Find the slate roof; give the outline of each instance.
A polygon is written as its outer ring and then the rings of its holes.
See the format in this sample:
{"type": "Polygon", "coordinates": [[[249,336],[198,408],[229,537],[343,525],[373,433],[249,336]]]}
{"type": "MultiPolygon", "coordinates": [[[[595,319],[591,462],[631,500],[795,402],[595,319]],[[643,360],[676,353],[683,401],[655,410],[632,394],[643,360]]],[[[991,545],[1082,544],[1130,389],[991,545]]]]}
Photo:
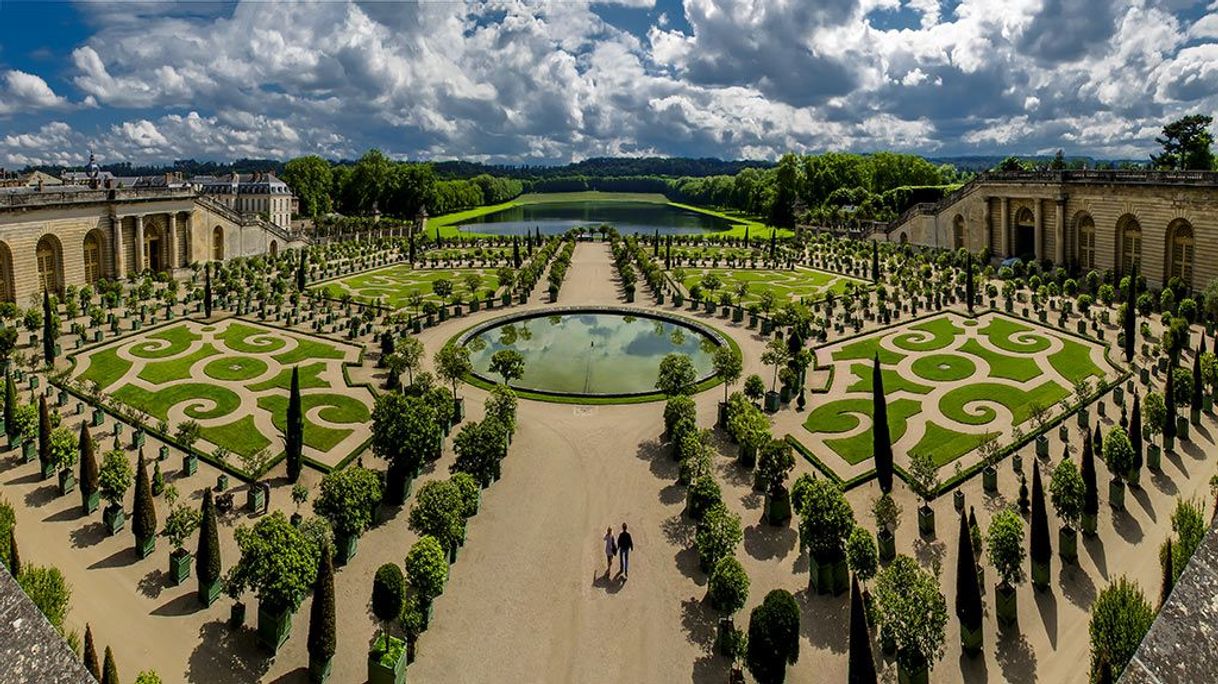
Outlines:
{"type": "Polygon", "coordinates": [[[0,665],[0,684],[97,684],[81,661],[6,570],[0,570],[0,665]]]}

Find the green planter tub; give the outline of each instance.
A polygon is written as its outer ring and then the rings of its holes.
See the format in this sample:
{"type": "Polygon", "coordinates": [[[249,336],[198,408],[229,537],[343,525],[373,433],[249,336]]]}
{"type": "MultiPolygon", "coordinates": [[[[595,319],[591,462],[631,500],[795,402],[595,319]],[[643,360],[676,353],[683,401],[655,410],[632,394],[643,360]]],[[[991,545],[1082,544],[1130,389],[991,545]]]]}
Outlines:
{"type": "Polygon", "coordinates": [[[377,639],[373,649],[368,652],[368,684],[401,684],[405,682],[407,661],[405,644],[403,640],[393,637],[377,639]]]}
{"type": "Polygon", "coordinates": [[[258,611],[258,622],[257,631],[259,643],[274,653],[286,642],[290,634],[292,615],[290,611],[269,609],[260,604],[258,611]]]}

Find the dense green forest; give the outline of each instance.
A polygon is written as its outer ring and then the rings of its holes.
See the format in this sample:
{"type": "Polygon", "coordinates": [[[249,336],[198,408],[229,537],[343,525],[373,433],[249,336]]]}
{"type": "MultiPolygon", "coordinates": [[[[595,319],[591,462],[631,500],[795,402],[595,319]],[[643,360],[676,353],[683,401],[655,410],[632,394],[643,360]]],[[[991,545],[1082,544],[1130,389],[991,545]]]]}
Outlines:
{"type": "Polygon", "coordinates": [[[948,186],[960,180],[954,166],[933,164],[918,156],[885,152],[863,155],[839,153],[800,156],[788,153],[773,167],[745,166],[732,174],[692,176],[667,176],[658,173],[603,175],[606,170],[706,169],[718,166],[706,160],[643,160],[634,165],[631,160],[588,160],[596,173],[552,175],[549,168],[540,176],[508,177],[483,173],[467,178],[455,174],[495,168],[475,164],[395,162],[374,149],[352,164],[334,164],[315,156],[297,158],[285,164],[281,174],[300,197],[302,214],[313,215],[334,212],[359,216],[375,209],[390,215],[411,217],[424,205],[433,215],[499,203],[525,192],[573,192],[586,191],[662,193],[673,201],[730,209],[763,218],[775,225],[792,226],[797,219],[821,222],[852,220],[891,220],[912,202],[936,200],[948,186]]]}

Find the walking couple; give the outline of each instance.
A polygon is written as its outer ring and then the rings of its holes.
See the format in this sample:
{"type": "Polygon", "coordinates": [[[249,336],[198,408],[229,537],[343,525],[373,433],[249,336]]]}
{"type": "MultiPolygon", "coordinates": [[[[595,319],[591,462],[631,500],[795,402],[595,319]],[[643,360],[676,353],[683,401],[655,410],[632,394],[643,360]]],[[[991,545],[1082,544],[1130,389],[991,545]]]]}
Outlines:
{"type": "Polygon", "coordinates": [[[607,579],[611,571],[614,556],[620,554],[619,568],[618,575],[624,580],[628,579],[629,555],[633,548],[633,542],[626,523],[622,523],[621,532],[615,537],[611,527],[607,528],[604,538],[607,565],[605,575],[607,579]]]}

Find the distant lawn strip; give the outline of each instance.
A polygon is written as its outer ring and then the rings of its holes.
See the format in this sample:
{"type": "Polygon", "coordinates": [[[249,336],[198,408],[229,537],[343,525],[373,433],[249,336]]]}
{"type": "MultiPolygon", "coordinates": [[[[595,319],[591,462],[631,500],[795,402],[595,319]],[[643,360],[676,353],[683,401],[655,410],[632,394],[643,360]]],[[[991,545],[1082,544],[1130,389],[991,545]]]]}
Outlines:
{"type": "Polygon", "coordinates": [[[85,372],[80,375],[79,379],[83,382],[93,382],[104,391],[130,370],[132,363],[119,357],[117,347],[110,347],[87,355],[89,365],[85,372]]]}
{"type": "MultiPolygon", "coordinates": [[[[354,430],[350,429],[338,429],[316,424],[307,418],[309,414],[316,407],[323,407],[319,417],[329,422],[343,424],[355,424],[367,422],[371,417],[368,408],[360,402],[345,396],[326,393],[302,394],[302,404],[305,415],[304,443],[321,451],[329,451],[354,430]]],[[[271,414],[274,425],[281,431],[285,430],[286,422],[287,396],[273,395],[258,398],[258,406],[271,414]]]]}
{"type": "MultiPolygon", "coordinates": [[[[308,389],[329,387],[328,383],[321,379],[320,375],[325,369],[325,364],[319,362],[305,365],[299,367],[299,381],[301,390],[308,389]]],[[[277,375],[270,379],[257,384],[249,385],[248,389],[253,392],[260,392],[272,389],[290,390],[292,368],[284,368],[277,375]]]]}
{"type": "Polygon", "coordinates": [[[147,339],[134,345],[129,349],[132,356],[148,359],[156,359],[170,357],[185,351],[194,342],[201,339],[200,335],[194,333],[187,326],[177,325],[164,328],[148,334],[146,337],[165,341],[169,343],[163,346],[151,339],[147,339]]]}
{"type": "MultiPolygon", "coordinates": [[[[896,370],[888,368],[881,368],[885,393],[889,394],[901,391],[905,391],[916,394],[929,394],[933,388],[928,386],[922,385],[908,379],[896,370]]],[[[861,392],[870,394],[873,390],[873,367],[868,364],[855,364],[851,366],[851,372],[859,379],[847,388],[847,392],[861,392]]]]}
{"type": "Polygon", "coordinates": [[[980,333],[986,335],[991,344],[1000,349],[1015,353],[1034,353],[1043,351],[1049,348],[1050,344],[1049,339],[1032,328],[999,316],[994,316],[991,321],[980,333]],[[1017,335],[1025,341],[1019,341],[1013,338],[1017,335]]]}
{"type": "Polygon", "coordinates": [[[879,346],[883,337],[878,335],[852,342],[843,346],[832,354],[833,361],[865,360],[872,360],[878,351],[880,362],[886,365],[895,364],[906,356],[879,346]]]}
{"type": "Polygon", "coordinates": [[[286,340],[276,336],[268,329],[255,327],[233,320],[224,331],[215,337],[223,341],[225,346],[232,350],[240,353],[257,354],[265,354],[277,351],[286,346],[286,340]]]}
{"type": "Polygon", "coordinates": [[[1044,374],[1033,357],[1014,357],[991,350],[981,345],[979,341],[969,338],[958,350],[973,355],[985,361],[990,366],[990,377],[1002,378],[1020,382],[1025,382],[1044,374]]]}
{"type": "Polygon", "coordinates": [[[247,415],[235,421],[222,425],[207,427],[201,427],[200,434],[202,438],[235,454],[251,455],[262,449],[271,447],[272,442],[260,432],[255,423],[253,416],[247,415]]]}
{"type": "Polygon", "coordinates": [[[932,421],[928,421],[925,426],[925,432],[921,440],[909,450],[910,455],[930,454],[936,465],[943,466],[968,453],[985,443],[999,436],[999,431],[980,434],[960,432],[943,427],[932,421]]]}
{"type": "MultiPolygon", "coordinates": [[[[774,228],[754,219],[738,213],[730,213],[704,207],[673,202],[667,202],[672,206],[720,218],[732,223],[732,229],[712,233],[717,236],[744,237],[745,226],[749,227],[750,238],[763,237],[768,240],[774,228]]],[[[780,228],[777,231],[777,237],[781,238],[794,236],[794,231],[780,228]]]]}
{"type": "Polygon", "coordinates": [[[172,385],[156,391],[149,391],[134,385],[125,385],[114,392],[114,396],[121,401],[161,420],[167,420],[170,408],[184,402],[190,404],[184,411],[187,416],[194,419],[206,419],[219,418],[235,412],[240,406],[240,398],[230,390],[214,385],[195,382],[172,385]]]}
{"type": "Polygon", "coordinates": [[[152,384],[160,385],[179,380],[191,379],[191,368],[197,361],[219,354],[218,350],[213,345],[208,343],[189,355],[179,358],[146,363],[136,376],[152,384]]]}
{"type": "MultiPolygon", "coordinates": [[[[911,366],[912,372],[922,379],[938,382],[952,382],[966,379],[974,375],[977,371],[976,365],[970,359],[954,354],[933,354],[915,359],[911,366]]],[[[888,390],[888,381],[885,377],[885,389],[888,390]]]]}
{"type": "Polygon", "coordinates": [[[226,356],[209,362],[203,369],[203,373],[213,379],[220,381],[246,381],[260,376],[267,372],[268,366],[265,362],[255,357],[245,356],[226,356]]]}
{"type": "Polygon", "coordinates": [[[1073,384],[1092,376],[1097,376],[1102,378],[1104,374],[1100,367],[1091,359],[1091,352],[1090,348],[1079,342],[1062,337],[1063,349],[1049,356],[1048,360],[1051,366],[1067,380],[1073,384]]]}
{"type": "Polygon", "coordinates": [[[984,425],[994,421],[998,416],[990,406],[979,406],[976,414],[965,412],[964,407],[972,402],[985,401],[997,403],[1007,408],[1011,413],[1014,426],[1020,425],[1029,419],[1033,405],[1049,407],[1068,395],[1070,391],[1050,380],[1029,391],[996,383],[980,383],[955,389],[945,394],[940,402],[940,409],[947,418],[968,425],[984,425]]]}
{"type": "MultiPolygon", "coordinates": [[[[811,433],[842,433],[855,429],[861,423],[859,415],[872,416],[872,399],[844,399],[824,404],[811,412],[803,426],[811,433]]],[[[851,437],[825,440],[826,444],[845,460],[853,465],[872,457],[873,438],[872,431],[867,430],[851,437]]],[[[888,421],[893,442],[898,441],[906,432],[908,419],[922,411],[920,402],[909,399],[898,399],[888,403],[888,421]]]]}
{"type": "Polygon", "coordinates": [[[345,355],[343,351],[330,344],[323,342],[299,336],[292,336],[298,342],[296,347],[288,351],[276,354],[272,358],[282,364],[287,365],[292,365],[311,360],[334,359],[342,359],[345,355]]]}
{"type": "Polygon", "coordinates": [[[925,336],[912,332],[908,332],[897,335],[893,338],[893,344],[903,350],[918,352],[936,351],[947,347],[955,340],[956,335],[964,331],[960,328],[956,327],[948,317],[944,316],[924,321],[908,327],[912,330],[922,331],[931,335],[930,339],[920,339],[925,336]]]}

